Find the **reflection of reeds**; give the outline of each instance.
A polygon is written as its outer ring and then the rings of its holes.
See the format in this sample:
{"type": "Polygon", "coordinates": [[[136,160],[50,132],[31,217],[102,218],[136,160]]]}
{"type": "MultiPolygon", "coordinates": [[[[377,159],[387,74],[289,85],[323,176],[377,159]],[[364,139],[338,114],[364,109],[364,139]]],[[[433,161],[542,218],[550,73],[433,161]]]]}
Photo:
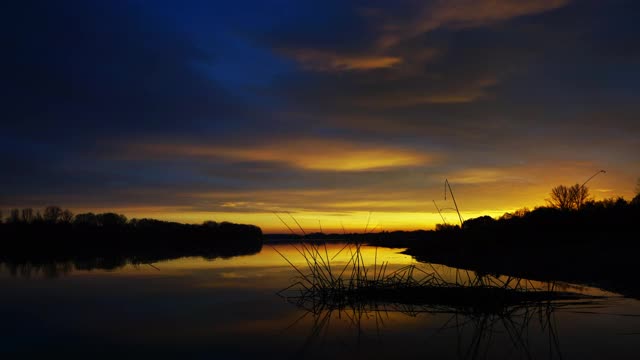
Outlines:
{"type": "Polygon", "coordinates": [[[448,339],[455,338],[457,359],[527,358],[531,359],[546,353],[545,359],[562,359],[557,322],[555,315],[556,311],[570,311],[575,307],[581,308],[599,304],[595,299],[575,299],[562,301],[535,301],[509,304],[489,310],[441,304],[381,303],[376,302],[354,303],[352,307],[346,308],[340,307],[336,308],[322,301],[317,302],[307,301],[304,314],[287,328],[287,331],[311,315],[311,331],[301,350],[301,355],[324,348],[327,334],[341,335],[339,341],[342,346],[355,346],[358,351],[361,347],[361,341],[368,337],[367,347],[382,343],[386,320],[393,314],[402,314],[410,317],[429,316],[429,322],[440,318],[442,322],[422,343],[425,349],[440,342],[435,338],[448,339]],[[342,327],[346,323],[347,329],[352,331],[343,332],[331,327],[332,322],[341,319],[345,321],[337,321],[342,327]],[[351,336],[358,339],[353,343],[347,339],[351,336]],[[537,338],[543,342],[532,341],[537,338]]]}
{"type": "MultiPolygon", "coordinates": [[[[396,270],[389,270],[389,262],[383,260],[379,264],[376,247],[373,265],[366,265],[362,250],[362,245],[359,241],[347,242],[335,256],[330,256],[325,242],[311,240],[291,245],[304,260],[303,266],[296,265],[279,251],[273,248],[297,273],[296,281],[278,293],[289,301],[305,307],[315,307],[321,304],[323,308],[337,309],[358,308],[364,305],[375,306],[379,304],[426,304],[446,306],[450,308],[472,308],[478,311],[494,312],[512,304],[531,303],[544,301],[579,298],[583,295],[555,291],[555,284],[550,283],[546,289],[535,287],[527,280],[509,277],[505,279],[495,275],[456,270],[455,281],[447,281],[431,264],[427,264],[431,269],[427,270],[412,264],[404,266],[396,270]],[[343,252],[348,254],[348,261],[343,265],[332,263],[336,256],[343,252]]],[[[301,231],[305,233],[296,219],[289,214],[301,231]]],[[[286,224],[282,217],[278,216],[281,221],[286,224]]]]}
{"type": "Polygon", "coordinates": [[[507,306],[495,312],[478,312],[473,309],[453,309],[443,306],[403,304],[370,304],[348,309],[337,309],[327,308],[325,304],[318,303],[315,308],[309,308],[293,323],[286,330],[293,328],[305,318],[311,316],[311,330],[301,350],[301,355],[324,348],[327,334],[335,334],[341,345],[361,347],[361,341],[369,337],[366,348],[383,342],[386,322],[394,312],[413,317],[429,315],[429,323],[441,318],[442,323],[422,342],[426,348],[437,338],[443,336],[447,339],[455,339],[457,359],[536,358],[535,354],[547,353],[547,359],[562,358],[555,314],[557,310],[594,303],[578,300],[576,301],[526,303],[507,306]],[[332,321],[344,326],[346,321],[347,333],[335,327],[331,328],[332,321]],[[534,338],[545,339],[536,346],[530,340],[534,338]],[[348,338],[354,336],[357,340],[352,343],[348,338]]]}

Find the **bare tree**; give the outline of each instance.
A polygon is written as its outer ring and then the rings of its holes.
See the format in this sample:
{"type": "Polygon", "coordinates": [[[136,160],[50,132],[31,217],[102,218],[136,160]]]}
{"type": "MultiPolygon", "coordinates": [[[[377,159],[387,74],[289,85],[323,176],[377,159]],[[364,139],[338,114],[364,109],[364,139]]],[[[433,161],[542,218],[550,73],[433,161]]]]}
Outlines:
{"type": "Polygon", "coordinates": [[[551,198],[547,200],[550,206],[563,210],[567,210],[571,208],[571,197],[569,188],[563,185],[558,185],[552,189],[550,194],[551,198]]]}
{"type": "Polygon", "coordinates": [[[62,210],[60,207],[56,206],[47,206],[44,211],[44,213],[43,217],[46,222],[53,223],[57,222],[59,218],[60,218],[62,214],[62,210]]]}
{"type": "Polygon", "coordinates": [[[33,222],[34,219],[33,210],[32,208],[23,208],[22,211],[22,221],[26,223],[30,223],[33,222]]]}
{"type": "Polygon", "coordinates": [[[73,221],[74,215],[70,210],[66,209],[61,213],[60,217],[60,221],[64,223],[70,223],[73,221]]]}
{"type": "Polygon", "coordinates": [[[557,186],[552,189],[550,194],[551,198],[546,201],[553,207],[563,210],[575,210],[580,209],[589,198],[590,195],[587,187],[576,184],[570,187],[562,185],[557,186]]]}
{"type": "Polygon", "coordinates": [[[587,187],[576,184],[569,189],[573,203],[572,208],[575,209],[580,209],[589,198],[590,195],[587,187]]]}

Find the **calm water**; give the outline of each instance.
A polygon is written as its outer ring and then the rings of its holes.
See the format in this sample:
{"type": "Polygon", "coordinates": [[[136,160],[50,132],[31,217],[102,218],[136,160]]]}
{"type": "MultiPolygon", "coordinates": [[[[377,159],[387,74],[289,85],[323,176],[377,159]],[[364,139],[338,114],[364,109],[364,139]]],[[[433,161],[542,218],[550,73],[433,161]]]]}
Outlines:
{"type": "MultiPolygon", "coordinates": [[[[296,273],[269,245],[258,254],[227,259],[206,260],[199,258],[185,258],[137,266],[130,265],[114,270],[76,270],[71,266],[60,265],[57,278],[35,272],[13,274],[6,267],[0,269],[0,357],[9,358],[62,355],[77,357],[210,358],[342,358],[391,359],[395,358],[508,359],[637,359],[640,352],[640,302],[590,288],[566,287],[571,290],[611,296],[593,303],[560,306],[553,311],[517,310],[510,316],[469,316],[420,308],[388,308],[375,312],[323,312],[312,314],[284,300],[275,293],[292,283],[296,273]]],[[[365,257],[369,264],[388,260],[392,269],[411,263],[413,259],[394,250],[365,248],[365,257]]],[[[277,249],[299,266],[303,261],[290,245],[276,245],[277,249]]],[[[455,270],[437,265],[436,269],[446,277],[455,276],[455,270]]],[[[348,255],[343,251],[334,260],[333,266],[345,263],[348,255]]],[[[328,250],[332,258],[342,246],[331,245],[328,250]]]]}

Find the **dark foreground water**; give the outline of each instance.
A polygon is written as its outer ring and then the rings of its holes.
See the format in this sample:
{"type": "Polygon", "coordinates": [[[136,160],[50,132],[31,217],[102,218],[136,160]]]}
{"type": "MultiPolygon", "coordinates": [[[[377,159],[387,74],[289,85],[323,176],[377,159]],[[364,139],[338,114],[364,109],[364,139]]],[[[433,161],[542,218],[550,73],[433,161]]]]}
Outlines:
{"type": "MultiPolygon", "coordinates": [[[[558,304],[552,308],[541,306],[515,308],[508,314],[470,314],[425,307],[380,305],[377,311],[322,311],[314,314],[285,301],[275,293],[293,282],[297,273],[269,246],[264,246],[260,254],[208,261],[200,258],[185,258],[136,266],[130,265],[114,270],[75,270],[71,264],[59,264],[56,271],[40,272],[38,268],[0,268],[0,358],[48,358],[64,356],[75,358],[188,358],[225,359],[248,358],[398,359],[402,358],[499,359],[637,359],[640,353],[640,302],[590,288],[568,286],[564,289],[608,297],[580,304],[558,304]]],[[[368,264],[389,261],[392,268],[412,263],[413,259],[394,250],[366,248],[364,252],[368,264]]],[[[290,245],[275,246],[297,266],[304,262],[290,245]]],[[[437,266],[436,270],[444,277],[456,277],[455,269],[437,266]]],[[[337,267],[348,259],[345,251],[336,257],[332,265],[337,267]]],[[[342,245],[331,245],[328,250],[331,257],[341,249],[342,245]]]]}

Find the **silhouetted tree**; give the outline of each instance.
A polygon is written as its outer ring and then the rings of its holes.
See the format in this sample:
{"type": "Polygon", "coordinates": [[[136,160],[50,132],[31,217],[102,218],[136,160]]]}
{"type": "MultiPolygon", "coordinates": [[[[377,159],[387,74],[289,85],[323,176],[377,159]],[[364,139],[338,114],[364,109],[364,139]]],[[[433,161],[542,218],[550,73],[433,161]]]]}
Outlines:
{"type": "Polygon", "coordinates": [[[56,206],[47,206],[44,211],[44,221],[51,223],[54,223],[58,221],[62,214],[62,210],[60,207],[56,206]]]}
{"type": "Polygon", "coordinates": [[[73,221],[74,215],[70,210],[66,209],[61,213],[60,217],[60,221],[64,223],[70,224],[73,221]]]}
{"type": "Polygon", "coordinates": [[[586,186],[582,186],[578,184],[576,184],[570,188],[570,192],[573,203],[573,209],[580,209],[583,205],[589,198],[590,194],[588,189],[586,186]]]}
{"type": "Polygon", "coordinates": [[[550,194],[551,198],[547,200],[550,206],[563,210],[575,210],[580,209],[589,198],[589,191],[587,187],[576,184],[570,187],[562,185],[557,186],[552,189],[550,194]]]}
{"type": "Polygon", "coordinates": [[[23,209],[22,210],[22,221],[26,223],[30,223],[33,222],[34,219],[33,210],[32,208],[25,208],[23,209]]]}
{"type": "Polygon", "coordinates": [[[550,206],[563,210],[567,210],[571,208],[571,197],[569,188],[563,185],[558,185],[552,189],[550,194],[551,198],[547,200],[550,206]]]}

